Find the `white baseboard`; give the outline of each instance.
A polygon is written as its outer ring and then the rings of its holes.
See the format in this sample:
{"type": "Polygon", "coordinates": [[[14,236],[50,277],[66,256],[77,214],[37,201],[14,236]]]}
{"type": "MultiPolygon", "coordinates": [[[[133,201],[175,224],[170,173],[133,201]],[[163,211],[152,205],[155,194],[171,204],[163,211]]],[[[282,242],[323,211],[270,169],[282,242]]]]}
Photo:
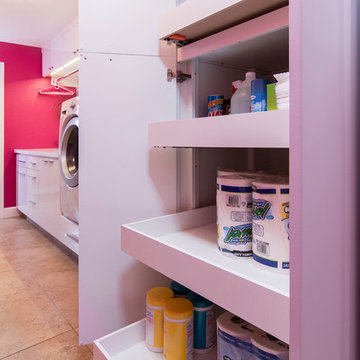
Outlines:
{"type": "Polygon", "coordinates": [[[18,211],[16,207],[8,207],[10,208],[5,208],[1,209],[0,214],[0,218],[10,218],[17,217],[21,216],[21,212],[18,211]]]}

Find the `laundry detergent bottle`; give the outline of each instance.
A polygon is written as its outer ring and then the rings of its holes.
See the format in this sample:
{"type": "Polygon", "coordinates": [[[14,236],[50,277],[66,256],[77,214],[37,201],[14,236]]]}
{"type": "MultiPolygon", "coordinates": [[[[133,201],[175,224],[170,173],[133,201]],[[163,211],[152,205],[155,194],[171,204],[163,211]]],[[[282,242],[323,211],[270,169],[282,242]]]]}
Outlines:
{"type": "Polygon", "coordinates": [[[255,72],[247,72],[245,76],[245,80],[241,82],[239,86],[232,96],[230,102],[230,113],[233,114],[242,113],[246,113],[250,112],[251,104],[251,81],[256,78],[255,72]]]}

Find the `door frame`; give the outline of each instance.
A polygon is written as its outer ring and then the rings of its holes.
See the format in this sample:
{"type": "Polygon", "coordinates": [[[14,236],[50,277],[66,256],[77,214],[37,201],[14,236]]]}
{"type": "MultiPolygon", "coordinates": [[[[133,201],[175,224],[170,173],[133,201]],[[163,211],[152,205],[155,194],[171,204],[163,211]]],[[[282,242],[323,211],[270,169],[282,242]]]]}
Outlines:
{"type": "Polygon", "coordinates": [[[6,218],[19,216],[19,213],[16,207],[4,208],[4,104],[5,82],[5,64],[2,62],[0,62],[0,151],[0,177],[1,175],[0,182],[0,218],[6,218]]]}

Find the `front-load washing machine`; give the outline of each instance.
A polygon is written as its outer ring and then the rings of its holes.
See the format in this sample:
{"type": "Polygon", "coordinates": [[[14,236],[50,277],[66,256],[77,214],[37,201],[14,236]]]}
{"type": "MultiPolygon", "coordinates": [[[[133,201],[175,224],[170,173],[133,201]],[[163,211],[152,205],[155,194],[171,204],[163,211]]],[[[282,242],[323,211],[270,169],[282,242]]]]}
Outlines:
{"type": "Polygon", "coordinates": [[[68,219],[78,224],[79,220],[79,174],[78,167],[79,163],[78,152],[79,119],[78,104],[78,96],[62,103],[60,119],[59,139],[59,143],[60,183],[60,205],[62,215],[68,219]]]}

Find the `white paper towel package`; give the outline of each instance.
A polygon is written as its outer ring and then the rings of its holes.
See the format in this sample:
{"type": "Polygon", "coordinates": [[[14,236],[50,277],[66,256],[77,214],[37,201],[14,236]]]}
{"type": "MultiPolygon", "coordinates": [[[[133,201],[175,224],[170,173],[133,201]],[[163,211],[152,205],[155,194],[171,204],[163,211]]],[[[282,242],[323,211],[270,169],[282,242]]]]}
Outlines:
{"type": "Polygon", "coordinates": [[[217,179],[217,195],[216,197],[217,211],[218,247],[220,252],[225,255],[233,258],[248,257],[252,255],[252,188],[251,184],[254,179],[250,177],[242,177],[235,175],[230,176],[219,176],[217,179]]]}
{"type": "Polygon", "coordinates": [[[253,182],[253,204],[252,208],[253,218],[253,260],[262,267],[275,272],[288,273],[289,269],[289,190],[288,179],[278,178],[277,180],[273,179],[270,181],[262,180],[253,182]]]}

